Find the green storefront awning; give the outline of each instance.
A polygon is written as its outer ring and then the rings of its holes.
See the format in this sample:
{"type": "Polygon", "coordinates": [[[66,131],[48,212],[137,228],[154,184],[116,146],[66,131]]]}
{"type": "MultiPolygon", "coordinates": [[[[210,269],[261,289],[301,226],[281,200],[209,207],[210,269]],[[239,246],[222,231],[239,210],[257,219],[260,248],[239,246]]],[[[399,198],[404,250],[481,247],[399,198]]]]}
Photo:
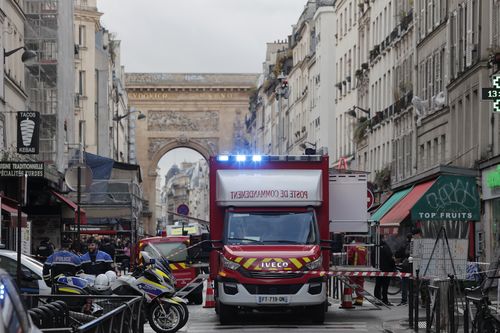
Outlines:
{"type": "Polygon", "coordinates": [[[412,187],[396,192],[387,200],[384,203],[369,219],[371,221],[379,222],[386,213],[391,210],[394,205],[395,205],[402,199],[411,191],[412,187]]]}
{"type": "Polygon", "coordinates": [[[418,220],[439,220],[444,221],[448,220],[471,221],[480,221],[480,198],[476,181],[474,177],[445,175],[447,176],[440,176],[411,209],[411,218],[413,221],[418,220]]]}

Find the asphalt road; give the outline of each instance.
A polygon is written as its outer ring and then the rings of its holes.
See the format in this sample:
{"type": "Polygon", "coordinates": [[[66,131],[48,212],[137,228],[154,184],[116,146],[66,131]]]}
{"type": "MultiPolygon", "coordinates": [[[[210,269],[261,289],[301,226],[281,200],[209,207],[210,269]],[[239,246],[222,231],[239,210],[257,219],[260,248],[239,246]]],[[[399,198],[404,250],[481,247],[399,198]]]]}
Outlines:
{"type": "MultiPolygon", "coordinates": [[[[396,322],[407,318],[408,306],[399,307],[395,306],[388,309],[378,309],[369,303],[365,302],[364,306],[351,309],[340,309],[338,303],[334,303],[329,309],[324,325],[314,325],[308,322],[306,317],[299,314],[267,313],[256,313],[240,314],[234,324],[221,326],[213,309],[206,309],[201,306],[189,305],[190,315],[189,323],[178,332],[236,332],[283,332],[291,330],[295,332],[336,332],[365,333],[384,332],[382,324],[387,328],[387,323],[392,321],[396,322]]],[[[389,300],[396,304],[399,302],[399,295],[389,300]]],[[[145,328],[145,333],[154,333],[148,324],[145,328]]]]}

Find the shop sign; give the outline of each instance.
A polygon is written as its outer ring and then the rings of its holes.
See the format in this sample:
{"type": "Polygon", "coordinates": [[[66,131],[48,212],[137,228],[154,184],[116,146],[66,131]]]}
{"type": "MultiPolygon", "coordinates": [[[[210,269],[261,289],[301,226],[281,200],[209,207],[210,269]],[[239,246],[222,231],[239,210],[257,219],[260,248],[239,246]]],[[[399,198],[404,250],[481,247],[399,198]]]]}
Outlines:
{"type": "Polygon", "coordinates": [[[412,220],[439,220],[476,221],[480,221],[480,199],[475,178],[463,176],[440,176],[436,181],[417,202],[411,210],[411,216],[412,220]]]}
{"type": "Polygon", "coordinates": [[[17,152],[20,154],[39,154],[39,143],[40,121],[40,113],[33,111],[19,111],[17,114],[17,152]]]}
{"type": "Polygon", "coordinates": [[[0,162],[0,177],[22,177],[25,175],[29,177],[44,177],[44,162],[0,162]]]}
{"type": "Polygon", "coordinates": [[[486,173],[486,184],[488,188],[493,189],[500,187],[500,165],[498,165],[495,170],[494,170],[490,172],[486,173]]]}

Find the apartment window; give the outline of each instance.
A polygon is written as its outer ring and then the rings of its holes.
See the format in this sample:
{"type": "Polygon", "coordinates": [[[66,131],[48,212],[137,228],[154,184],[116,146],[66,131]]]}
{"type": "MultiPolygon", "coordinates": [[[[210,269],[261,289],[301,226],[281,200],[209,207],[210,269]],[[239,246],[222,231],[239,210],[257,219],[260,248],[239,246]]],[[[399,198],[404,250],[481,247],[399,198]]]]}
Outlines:
{"type": "Polygon", "coordinates": [[[344,11],[344,34],[347,34],[347,22],[348,24],[347,20],[348,22],[347,13],[347,8],[345,8],[344,11]]]}
{"type": "Polygon", "coordinates": [[[443,163],[446,161],[446,135],[441,135],[440,144],[440,162],[443,163]]]}
{"type": "Polygon", "coordinates": [[[349,28],[351,28],[353,23],[352,20],[352,3],[349,3],[349,28]]]}
{"type": "Polygon", "coordinates": [[[86,28],[84,25],[80,25],[78,31],[78,45],[81,46],[86,46],[86,28]]]}
{"type": "Polygon", "coordinates": [[[85,71],[79,71],[79,87],[78,91],[80,95],[84,96],[85,94],[85,71]]]}

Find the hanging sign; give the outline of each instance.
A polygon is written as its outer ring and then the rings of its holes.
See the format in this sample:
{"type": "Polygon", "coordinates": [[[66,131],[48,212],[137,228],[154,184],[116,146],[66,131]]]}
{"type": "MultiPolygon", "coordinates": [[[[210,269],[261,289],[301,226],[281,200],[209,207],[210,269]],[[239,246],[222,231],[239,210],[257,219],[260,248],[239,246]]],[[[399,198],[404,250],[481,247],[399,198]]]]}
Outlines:
{"type": "Polygon", "coordinates": [[[18,111],[17,114],[17,152],[20,154],[39,154],[39,145],[40,113],[33,111],[18,111]]]}

